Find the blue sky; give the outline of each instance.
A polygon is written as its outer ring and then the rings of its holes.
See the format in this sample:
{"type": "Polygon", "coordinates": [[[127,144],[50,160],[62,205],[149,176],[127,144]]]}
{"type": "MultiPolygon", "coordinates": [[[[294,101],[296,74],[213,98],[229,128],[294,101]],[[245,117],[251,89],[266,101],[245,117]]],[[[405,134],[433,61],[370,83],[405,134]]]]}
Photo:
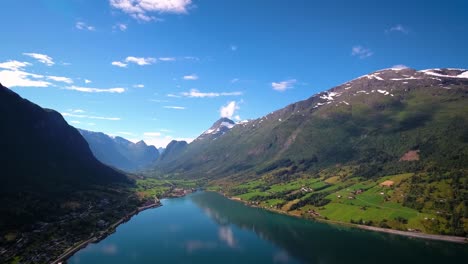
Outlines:
{"type": "Polygon", "coordinates": [[[60,111],[69,123],[76,127],[118,135],[133,140],[142,139],[161,148],[173,139],[194,139],[222,115],[238,120],[253,119],[369,72],[398,65],[419,69],[450,67],[468,69],[468,2],[460,0],[436,1],[370,1],[255,0],[15,0],[2,3],[0,70],[0,82],[26,98],[42,106],[60,111]]]}

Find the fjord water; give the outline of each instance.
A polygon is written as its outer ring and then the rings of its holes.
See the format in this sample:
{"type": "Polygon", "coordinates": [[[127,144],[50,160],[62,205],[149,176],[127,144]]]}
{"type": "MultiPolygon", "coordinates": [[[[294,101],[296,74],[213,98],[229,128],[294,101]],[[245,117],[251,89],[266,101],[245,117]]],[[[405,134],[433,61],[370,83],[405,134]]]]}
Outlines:
{"type": "Polygon", "coordinates": [[[142,264],[153,263],[327,263],[462,263],[468,259],[467,245],[463,245],[414,239],[313,222],[301,219],[273,213],[260,209],[248,207],[240,203],[232,201],[216,193],[206,192],[200,192],[181,198],[163,200],[163,207],[143,211],[128,222],[118,227],[116,232],[97,244],[92,244],[77,253],[70,259],[68,263],[137,263],[142,264]]]}

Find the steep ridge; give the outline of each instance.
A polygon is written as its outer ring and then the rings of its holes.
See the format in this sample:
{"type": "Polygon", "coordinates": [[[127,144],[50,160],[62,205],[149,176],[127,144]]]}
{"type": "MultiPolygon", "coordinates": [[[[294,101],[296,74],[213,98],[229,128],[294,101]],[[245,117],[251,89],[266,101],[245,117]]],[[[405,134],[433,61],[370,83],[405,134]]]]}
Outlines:
{"type": "Polygon", "coordinates": [[[2,125],[0,132],[1,149],[0,158],[1,172],[0,201],[3,205],[0,210],[0,234],[6,228],[20,227],[30,223],[61,214],[61,203],[74,193],[99,188],[112,184],[129,183],[133,182],[127,176],[110,168],[96,160],[84,139],[74,127],[68,125],[60,114],[52,110],[42,108],[22,98],[12,91],[0,85],[0,121],[2,125]]]}
{"type": "Polygon", "coordinates": [[[432,168],[463,168],[468,161],[467,156],[468,113],[467,104],[468,81],[466,69],[435,69],[419,71],[412,69],[386,69],[363,76],[269,114],[261,118],[237,125],[217,140],[206,141],[198,140],[192,142],[173,162],[161,164],[155,168],[155,172],[168,175],[175,174],[184,177],[198,177],[202,175],[211,179],[230,176],[243,177],[255,177],[274,168],[295,165],[302,169],[315,171],[338,164],[356,165],[354,174],[364,176],[375,176],[402,171],[411,171],[432,168]],[[400,158],[411,149],[420,151],[421,161],[416,163],[401,163],[400,158]]]}
{"type": "Polygon", "coordinates": [[[130,172],[145,168],[157,160],[159,156],[159,151],[153,146],[149,146],[143,141],[141,141],[134,143],[122,137],[112,137],[100,132],[95,132],[79,129],[79,131],[88,143],[95,157],[103,163],[122,170],[130,172]]]}

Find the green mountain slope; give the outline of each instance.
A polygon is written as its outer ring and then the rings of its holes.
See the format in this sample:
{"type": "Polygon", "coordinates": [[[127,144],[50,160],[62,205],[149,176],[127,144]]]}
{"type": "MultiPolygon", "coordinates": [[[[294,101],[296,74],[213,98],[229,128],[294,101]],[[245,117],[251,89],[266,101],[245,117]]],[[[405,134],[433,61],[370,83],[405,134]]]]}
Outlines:
{"type": "Polygon", "coordinates": [[[232,130],[216,140],[208,142],[196,141],[189,145],[177,158],[177,162],[156,168],[164,174],[181,173],[186,177],[196,177],[200,171],[209,178],[226,177],[241,172],[253,172],[259,175],[273,168],[294,164],[301,170],[316,170],[337,164],[359,165],[359,176],[376,176],[411,169],[434,168],[463,168],[467,161],[467,129],[468,105],[466,101],[468,78],[457,78],[439,77],[409,69],[403,70],[386,70],[362,77],[297,103],[288,106],[261,118],[237,125],[232,130]],[[399,162],[400,158],[409,150],[419,150],[420,158],[416,168],[410,168],[412,163],[399,162]]]}
{"type": "Polygon", "coordinates": [[[286,210],[303,209],[307,205],[319,207],[332,201],[327,196],[334,194],[329,188],[333,185],[336,191],[355,184],[368,181],[377,182],[385,176],[410,173],[414,176],[405,179],[405,199],[397,200],[416,210],[428,209],[436,212],[439,205],[435,205],[435,195],[426,192],[440,193],[440,198],[448,203],[444,210],[445,220],[451,228],[440,227],[435,231],[423,230],[429,232],[463,233],[463,223],[466,219],[468,146],[468,75],[466,70],[440,69],[421,71],[410,69],[389,69],[369,74],[281,109],[261,118],[237,125],[218,139],[210,142],[192,142],[172,163],[160,164],[151,172],[155,175],[170,177],[205,178],[223,186],[231,194],[252,193],[243,199],[260,202],[281,197],[280,208],[290,202],[286,210]],[[302,185],[276,192],[270,188],[274,185],[290,183],[309,178],[321,180],[313,189],[325,188],[322,194],[293,195],[302,185]],[[261,182],[256,188],[241,188],[238,183],[261,182]],[[437,183],[432,189],[428,190],[430,183],[437,183]],[[259,195],[268,197],[259,199],[259,195]]]}

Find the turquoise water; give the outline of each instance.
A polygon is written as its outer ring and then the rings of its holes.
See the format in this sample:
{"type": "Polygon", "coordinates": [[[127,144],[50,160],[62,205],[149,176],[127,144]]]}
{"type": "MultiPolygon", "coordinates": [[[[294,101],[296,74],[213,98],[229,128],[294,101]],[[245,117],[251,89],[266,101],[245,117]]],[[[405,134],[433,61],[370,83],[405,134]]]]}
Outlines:
{"type": "Polygon", "coordinates": [[[97,244],[92,244],[77,253],[70,259],[68,263],[137,263],[141,264],[168,263],[314,263],[321,264],[346,263],[468,263],[468,247],[464,245],[421,240],[342,227],[308,221],[245,206],[240,203],[229,200],[219,194],[208,192],[199,192],[182,198],[162,200],[164,206],[142,212],[126,223],[118,227],[116,232],[97,244]]]}

